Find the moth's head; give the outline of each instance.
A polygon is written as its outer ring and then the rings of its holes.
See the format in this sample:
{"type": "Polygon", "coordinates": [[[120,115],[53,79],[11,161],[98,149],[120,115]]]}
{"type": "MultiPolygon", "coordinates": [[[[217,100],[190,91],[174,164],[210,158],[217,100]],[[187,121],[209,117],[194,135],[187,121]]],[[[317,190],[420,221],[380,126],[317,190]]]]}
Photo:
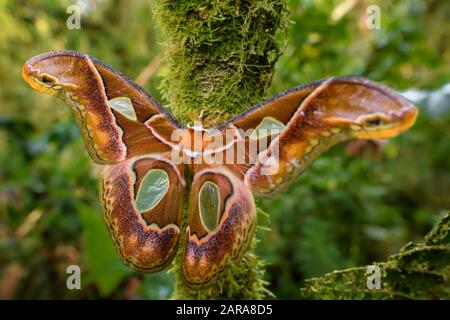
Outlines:
{"type": "MultiPolygon", "coordinates": [[[[349,78],[343,83],[341,82],[336,88],[336,93],[332,95],[333,99],[329,97],[324,97],[327,101],[327,108],[320,107],[322,97],[318,96],[318,112],[323,112],[322,119],[326,122],[328,126],[340,129],[345,132],[350,132],[352,137],[360,139],[375,139],[390,138],[395,136],[411,127],[415,122],[418,112],[415,106],[398,93],[386,87],[367,80],[363,80],[356,78],[349,78]]],[[[334,83],[331,82],[329,90],[333,90],[334,83]]]]}
{"type": "Polygon", "coordinates": [[[55,51],[38,55],[32,58],[25,63],[22,69],[22,75],[25,81],[34,89],[40,92],[55,95],[63,89],[76,88],[83,83],[83,64],[81,63],[84,57],[79,54],[68,51],[55,51]]]}

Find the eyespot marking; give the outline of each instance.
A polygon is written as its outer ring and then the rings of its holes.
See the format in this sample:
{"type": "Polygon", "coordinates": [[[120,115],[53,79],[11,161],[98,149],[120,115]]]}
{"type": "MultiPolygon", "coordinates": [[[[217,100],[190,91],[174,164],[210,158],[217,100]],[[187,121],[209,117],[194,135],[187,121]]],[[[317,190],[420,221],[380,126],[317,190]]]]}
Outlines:
{"type": "Polygon", "coordinates": [[[377,126],[381,124],[381,120],[378,118],[373,118],[375,119],[370,119],[366,121],[366,124],[373,126],[377,126]]]}
{"type": "Polygon", "coordinates": [[[48,88],[59,89],[54,87],[58,84],[58,80],[54,77],[46,73],[42,73],[40,74],[32,77],[33,80],[39,84],[47,88],[48,88]]]}

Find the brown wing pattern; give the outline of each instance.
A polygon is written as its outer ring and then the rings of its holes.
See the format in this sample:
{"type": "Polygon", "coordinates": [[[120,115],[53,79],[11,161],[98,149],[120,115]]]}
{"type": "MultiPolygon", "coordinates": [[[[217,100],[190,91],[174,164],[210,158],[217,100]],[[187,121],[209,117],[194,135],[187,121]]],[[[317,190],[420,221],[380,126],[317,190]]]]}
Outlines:
{"type": "Polygon", "coordinates": [[[414,124],[417,113],[416,108],[399,94],[384,86],[358,77],[343,77],[341,78],[330,78],[287,91],[253,108],[224,125],[224,127],[232,125],[244,130],[255,128],[266,119],[276,120],[285,125],[278,136],[273,137],[267,150],[258,154],[258,160],[251,164],[245,174],[245,181],[254,193],[264,196],[270,196],[277,193],[285,187],[302,172],[324,151],[339,142],[351,139],[374,139],[394,137],[414,124]]]}
{"type": "Polygon", "coordinates": [[[23,77],[35,90],[56,96],[66,102],[77,121],[88,151],[95,162],[108,165],[100,180],[100,198],[103,208],[103,217],[120,256],[127,265],[142,272],[155,272],[165,267],[174,257],[180,242],[184,196],[186,188],[185,170],[193,175],[189,196],[188,225],[184,237],[182,271],[186,284],[195,289],[209,287],[219,276],[230,261],[238,261],[250,244],[256,226],[256,209],[252,193],[269,197],[281,190],[300,174],[323,152],[342,140],[391,138],[412,126],[418,113],[415,107],[397,93],[382,85],[357,77],[328,78],[286,91],[252,108],[217,128],[218,137],[225,138],[226,144],[216,146],[212,144],[213,135],[201,141],[201,145],[213,145],[211,149],[199,152],[191,151],[193,134],[207,130],[186,129],[138,86],[119,72],[99,61],[86,55],[70,51],[57,51],[43,54],[30,59],[23,67],[23,77]],[[198,164],[193,160],[215,155],[224,156],[228,150],[233,150],[231,163],[198,164]],[[173,163],[171,156],[180,151],[194,162],[187,165],[173,163]],[[177,128],[183,128],[181,142],[172,141],[171,136],[177,128]],[[256,154],[252,147],[256,143],[256,154]]]}
{"type": "Polygon", "coordinates": [[[174,256],[179,243],[182,208],[182,201],[185,185],[184,177],[180,167],[175,166],[165,158],[160,156],[141,156],[107,167],[100,181],[100,199],[103,206],[103,217],[120,256],[125,263],[135,269],[144,272],[154,272],[160,270],[170,262],[174,256]],[[155,193],[155,185],[160,187],[155,193]]]}
{"type": "Polygon", "coordinates": [[[61,99],[66,103],[76,119],[83,137],[87,149],[92,159],[98,163],[107,164],[117,163],[133,156],[149,153],[169,151],[170,147],[165,142],[170,139],[166,132],[171,132],[180,126],[154,99],[149,96],[137,85],[117,71],[103,63],[86,55],[69,51],[56,51],[42,54],[32,58],[23,67],[23,78],[36,90],[53,95],[61,99]],[[150,130],[153,117],[158,117],[158,128],[150,130]]]}
{"type": "Polygon", "coordinates": [[[212,166],[203,168],[195,173],[190,196],[189,209],[189,226],[186,231],[186,241],[183,260],[183,272],[185,281],[191,288],[203,288],[213,283],[223,271],[228,261],[237,261],[247,249],[253,236],[256,223],[256,210],[252,194],[237,175],[223,166],[212,166]],[[202,208],[202,204],[206,204],[208,206],[202,208]]]}

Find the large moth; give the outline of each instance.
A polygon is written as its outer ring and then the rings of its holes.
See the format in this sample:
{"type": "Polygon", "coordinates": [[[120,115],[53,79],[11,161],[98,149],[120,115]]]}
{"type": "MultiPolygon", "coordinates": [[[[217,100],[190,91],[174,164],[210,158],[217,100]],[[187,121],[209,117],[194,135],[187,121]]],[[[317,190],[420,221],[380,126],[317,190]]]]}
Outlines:
{"type": "Polygon", "coordinates": [[[324,151],[339,142],[351,139],[368,139],[391,138],[413,125],[417,114],[416,108],[396,92],[382,85],[357,77],[341,77],[325,79],[285,91],[251,108],[216,128],[186,127],[175,119],[157,102],[135,83],[111,67],[87,55],[69,51],[56,51],[39,55],[26,62],[23,68],[23,77],[34,90],[56,96],[66,103],[76,119],[89,154],[96,163],[106,165],[100,180],[100,198],[103,208],[103,217],[122,260],[133,269],[149,273],[161,270],[171,262],[180,245],[183,257],[182,270],[185,283],[192,288],[205,288],[214,283],[229,261],[237,261],[247,249],[252,238],[256,222],[256,212],[253,195],[270,197],[279,192],[298,176],[324,151]],[[182,218],[187,210],[187,228],[181,231],[182,218]],[[248,148],[257,144],[256,154],[248,148]]]}

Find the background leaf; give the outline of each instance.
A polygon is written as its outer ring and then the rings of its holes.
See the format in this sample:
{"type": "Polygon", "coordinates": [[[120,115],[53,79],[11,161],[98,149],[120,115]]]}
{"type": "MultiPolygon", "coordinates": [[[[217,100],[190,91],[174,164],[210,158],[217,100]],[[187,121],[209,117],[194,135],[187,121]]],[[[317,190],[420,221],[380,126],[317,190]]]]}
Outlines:
{"type": "Polygon", "coordinates": [[[112,243],[110,236],[108,235],[103,222],[97,210],[83,204],[79,204],[78,208],[83,231],[82,239],[85,249],[82,253],[86,256],[88,268],[88,272],[84,280],[87,283],[93,282],[98,286],[101,297],[108,297],[131,272],[120,260],[112,243]]]}

